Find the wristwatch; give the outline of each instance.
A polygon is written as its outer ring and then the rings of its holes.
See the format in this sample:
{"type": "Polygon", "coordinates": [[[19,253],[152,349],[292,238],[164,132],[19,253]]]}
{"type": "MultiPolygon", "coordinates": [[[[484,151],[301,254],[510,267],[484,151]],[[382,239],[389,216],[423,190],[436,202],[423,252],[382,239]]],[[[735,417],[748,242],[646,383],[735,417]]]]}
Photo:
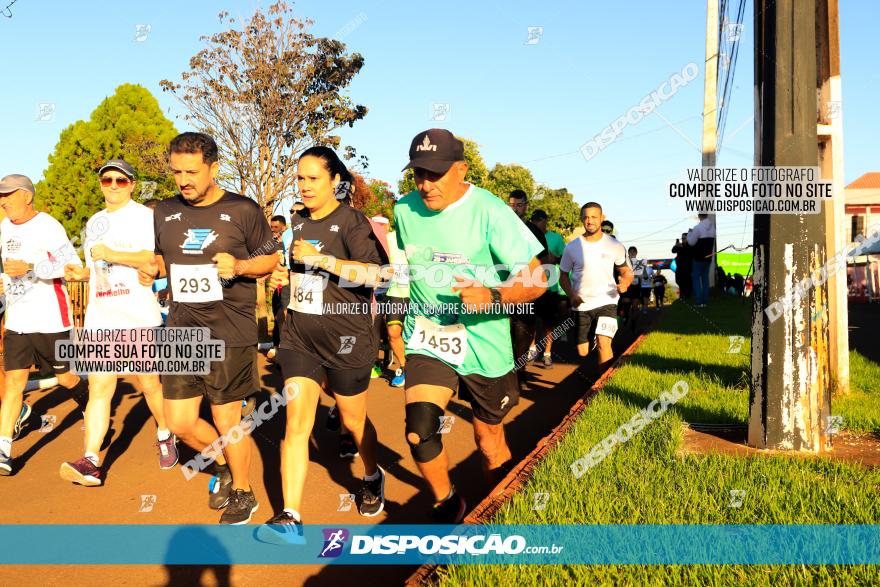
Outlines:
{"type": "Polygon", "coordinates": [[[497,312],[501,312],[501,306],[502,302],[501,293],[497,288],[490,288],[491,298],[492,299],[493,311],[497,312]],[[493,306],[499,306],[496,308],[493,306]]]}

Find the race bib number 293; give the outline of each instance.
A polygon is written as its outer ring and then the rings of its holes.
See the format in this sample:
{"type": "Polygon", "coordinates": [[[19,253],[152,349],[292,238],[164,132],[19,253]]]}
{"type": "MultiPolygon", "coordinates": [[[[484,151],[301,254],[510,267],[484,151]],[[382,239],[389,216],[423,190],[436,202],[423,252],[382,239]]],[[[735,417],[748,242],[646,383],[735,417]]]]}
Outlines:
{"type": "Polygon", "coordinates": [[[202,303],[223,300],[223,293],[217,268],[214,264],[190,265],[171,264],[170,283],[172,294],[172,298],[175,302],[186,303],[202,303]]]}

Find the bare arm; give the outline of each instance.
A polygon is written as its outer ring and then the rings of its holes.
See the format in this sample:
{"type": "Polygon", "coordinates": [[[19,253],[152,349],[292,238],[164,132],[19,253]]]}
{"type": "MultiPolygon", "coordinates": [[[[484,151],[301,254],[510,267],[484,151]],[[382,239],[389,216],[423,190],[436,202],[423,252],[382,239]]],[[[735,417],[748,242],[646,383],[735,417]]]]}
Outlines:
{"type": "Polygon", "coordinates": [[[632,269],[627,265],[622,266],[618,268],[620,275],[618,282],[618,291],[622,293],[626,291],[630,286],[633,282],[634,276],[632,269]]]}
{"type": "MultiPolygon", "coordinates": [[[[538,258],[533,258],[529,264],[496,288],[501,293],[501,302],[507,304],[517,304],[530,302],[541,296],[546,290],[547,286],[546,275],[538,258]]],[[[491,311],[492,297],[491,289],[471,280],[462,280],[457,277],[458,283],[452,290],[460,294],[463,304],[473,307],[483,307],[487,311],[491,311]]]]}

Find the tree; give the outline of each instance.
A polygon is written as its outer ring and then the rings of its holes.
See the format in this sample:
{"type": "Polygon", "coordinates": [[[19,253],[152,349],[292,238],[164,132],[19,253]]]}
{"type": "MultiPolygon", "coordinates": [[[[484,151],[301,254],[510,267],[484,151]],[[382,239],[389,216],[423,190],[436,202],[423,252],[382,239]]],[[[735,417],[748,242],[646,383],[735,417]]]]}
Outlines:
{"type": "MultiPolygon", "coordinates": [[[[477,143],[471,140],[460,137],[455,137],[463,142],[465,160],[468,164],[468,171],[464,179],[478,187],[485,187],[488,177],[488,170],[484,161],[479,152],[479,147],[477,143]]],[[[412,171],[408,169],[405,173],[404,178],[398,182],[398,193],[402,196],[416,189],[412,171]]]]}
{"type": "Polygon", "coordinates": [[[508,165],[499,163],[495,165],[488,174],[488,178],[487,185],[484,187],[506,201],[510,192],[517,189],[521,189],[528,195],[530,199],[535,195],[536,183],[530,170],[518,164],[510,164],[508,165]]]}
{"type": "Polygon", "coordinates": [[[365,182],[372,196],[368,201],[362,204],[360,208],[368,218],[379,215],[386,217],[393,227],[393,208],[395,200],[395,196],[389,183],[376,179],[370,179],[365,182]]]}
{"type": "Polygon", "coordinates": [[[135,199],[166,198],[176,193],[176,186],[167,168],[166,155],[167,145],[177,133],[172,122],[164,116],[155,97],[145,88],[139,85],[125,84],[120,86],[93,111],[88,121],[77,121],[63,130],[44,174],[44,179],[36,185],[37,205],[62,222],[68,234],[79,235],[88,218],[104,207],[104,201],[98,182],[97,171],[107,159],[123,158],[138,172],[139,187],[134,194],[135,199]]]}
{"type": "MultiPolygon", "coordinates": [[[[265,211],[267,203],[294,193],[295,161],[302,151],[317,144],[339,148],[340,138],[331,133],[345,125],[351,126],[366,115],[367,107],[353,103],[343,92],[363,66],[365,59],[358,53],[346,54],[346,45],[337,40],[313,36],[308,31],[313,21],[294,18],[292,8],[283,0],[270,5],[266,14],[259,8],[240,30],[235,28],[201,39],[209,45],[190,59],[190,70],[181,74],[182,85],[164,79],[159,85],[179,99],[188,111],[186,118],[217,141],[221,156],[221,183],[257,201],[265,211]]],[[[236,24],[226,11],[219,14],[221,23],[236,24]]],[[[355,157],[353,149],[345,148],[346,156],[355,157]]]]}
{"type": "Polygon", "coordinates": [[[565,188],[551,189],[540,186],[531,201],[528,209],[532,210],[540,208],[548,214],[548,229],[555,231],[565,236],[569,235],[578,227],[582,226],[580,218],[580,207],[574,200],[574,196],[565,188]]]}

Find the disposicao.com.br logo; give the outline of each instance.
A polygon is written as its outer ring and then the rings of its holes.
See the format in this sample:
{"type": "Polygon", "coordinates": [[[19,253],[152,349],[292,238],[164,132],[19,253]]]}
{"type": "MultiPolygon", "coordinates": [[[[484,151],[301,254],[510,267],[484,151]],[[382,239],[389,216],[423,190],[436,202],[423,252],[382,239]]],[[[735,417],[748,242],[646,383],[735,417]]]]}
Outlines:
{"type": "Polygon", "coordinates": [[[344,550],[345,543],[349,537],[349,531],[343,528],[331,528],[322,530],[324,538],[322,549],[318,556],[320,558],[334,558],[340,556],[344,550]]]}
{"type": "MultiPolygon", "coordinates": [[[[388,535],[384,536],[352,535],[349,553],[353,555],[474,555],[559,554],[564,546],[528,546],[525,537],[518,535],[503,537],[499,534],[481,535],[388,535]]],[[[319,557],[337,556],[342,551],[345,538],[334,534],[339,531],[335,529],[330,531],[324,530],[325,539],[323,548],[319,557]],[[327,537],[335,535],[337,539],[332,541],[327,537]],[[332,554],[328,550],[332,545],[334,549],[332,554]]]]}

